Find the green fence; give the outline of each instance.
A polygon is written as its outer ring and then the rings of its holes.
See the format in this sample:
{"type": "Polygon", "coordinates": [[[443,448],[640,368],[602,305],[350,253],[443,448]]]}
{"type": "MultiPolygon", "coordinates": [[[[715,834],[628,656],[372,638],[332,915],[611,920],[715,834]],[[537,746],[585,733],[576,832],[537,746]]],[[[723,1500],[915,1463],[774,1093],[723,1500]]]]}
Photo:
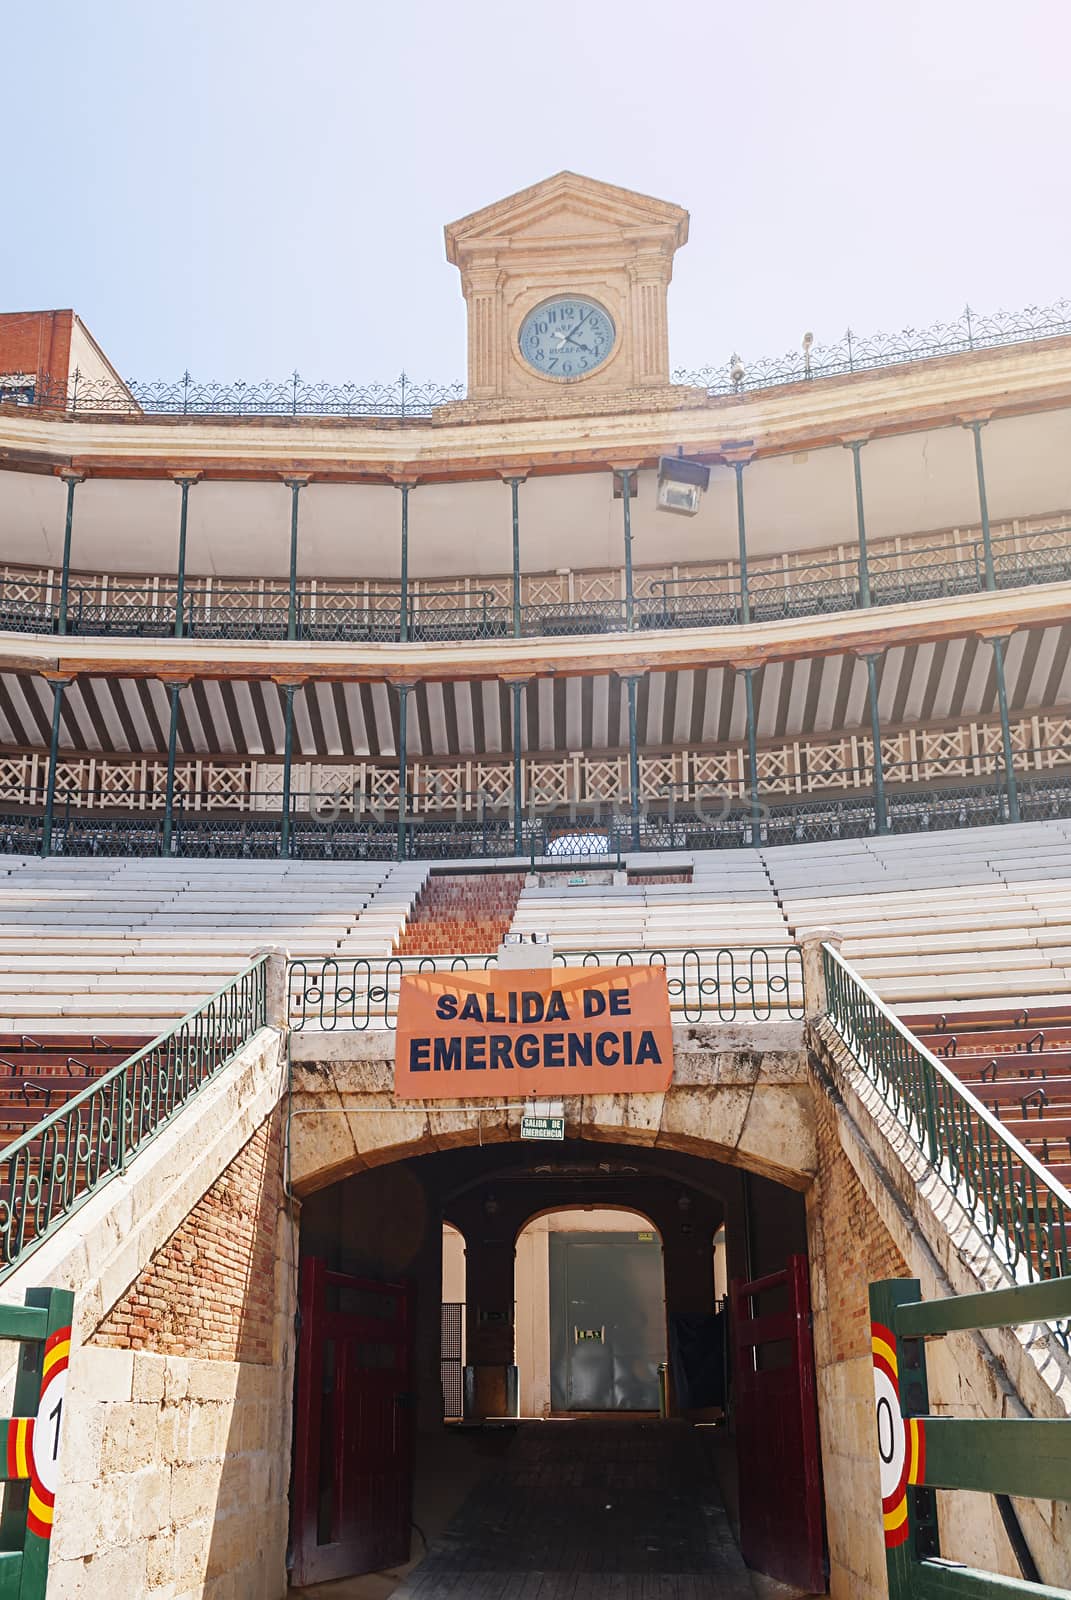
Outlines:
{"type": "MultiPolygon", "coordinates": [[[[926,1046],[919,1042],[829,945],[822,946],[828,1020],[910,1136],[1016,1276],[1031,1282],[1071,1275],[1071,1195],[926,1046]]],[[[1066,1348],[1070,1342],[1067,1322],[1056,1331],[1066,1348]]]]}
{"type": "Polygon", "coordinates": [[[266,957],[259,957],[190,1014],[9,1144],[0,1155],[0,1281],[102,1185],[124,1171],[128,1163],[264,1024],[266,1015],[266,957]]]}
{"type": "Polygon", "coordinates": [[[1008,1496],[1071,1502],[1071,1419],[965,1418],[929,1415],[925,1340],[954,1332],[1064,1320],[1071,1317],[1071,1278],[1066,1278],[923,1304],[918,1280],[888,1280],[870,1285],[870,1311],[883,1522],[890,1600],[997,1600],[1001,1597],[1030,1596],[1066,1600],[1071,1591],[1034,1581],[1036,1570],[1008,1496]],[[1030,1576],[1016,1580],[941,1559],[935,1490],[981,1491],[995,1496],[1021,1569],[1030,1576]]]}
{"type": "Polygon", "coordinates": [[[27,1291],[25,1305],[0,1305],[0,1341],[16,1341],[21,1345],[14,1394],[13,1417],[0,1420],[5,1447],[0,1479],[5,1485],[0,1530],[0,1600],[43,1600],[46,1590],[49,1548],[56,1491],[74,1297],[68,1290],[40,1289],[27,1291]]]}

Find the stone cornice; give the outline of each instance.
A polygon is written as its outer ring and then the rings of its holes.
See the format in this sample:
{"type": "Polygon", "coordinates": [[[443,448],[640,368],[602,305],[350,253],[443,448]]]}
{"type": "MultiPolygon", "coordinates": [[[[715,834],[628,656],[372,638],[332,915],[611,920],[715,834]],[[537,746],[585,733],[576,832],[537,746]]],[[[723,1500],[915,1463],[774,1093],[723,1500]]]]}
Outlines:
{"type": "Polygon", "coordinates": [[[73,639],[61,647],[54,635],[0,635],[0,670],[165,678],[365,680],[404,683],[637,673],[730,665],[739,668],[820,656],[883,651],[894,646],[1066,623],[1071,611],[1071,582],[978,593],[894,606],[738,626],[588,637],[484,641],[358,644],[226,641],[193,645],[188,639],[73,639]]]}
{"type": "Polygon", "coordinates": [[[51,418],[0,405],[0,467],[45,472],[69,469],[92,476],[165,478],[179,472],[220,479],[270,478],[307,473],[316,481],[388,483],[409,472],[428,482],[604,470],[622,459],[654,465],[659,455],[681,447],[692,457],[719,461],[726,439],[753,439],[758,458],[838,444],[848,435],[879,437],[929,428],[961,425],[964,415],[986,413],[996,418],[1071,406],[1071,336],[928,360],[687,403],[694,391],[682,387],[682,410],[633,409],[588,415],[471,422],[396,422],[389,419],[233,418],[130,416],[51,418]]]}

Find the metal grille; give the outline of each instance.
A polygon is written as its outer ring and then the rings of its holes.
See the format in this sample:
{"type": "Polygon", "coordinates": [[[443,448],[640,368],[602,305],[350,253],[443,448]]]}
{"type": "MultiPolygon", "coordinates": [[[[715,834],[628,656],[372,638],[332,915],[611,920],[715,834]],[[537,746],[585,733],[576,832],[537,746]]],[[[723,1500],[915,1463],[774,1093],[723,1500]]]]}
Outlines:
{"type": "Polygon", "coordinates": [[[441,1306],[441,1379],[443,1399],[443,1415],[445,1419],[459,1419],[463,1416],[462,1353],[462,1320],[463,1304],[458,1302],[443,1302],[441,1306]]]}

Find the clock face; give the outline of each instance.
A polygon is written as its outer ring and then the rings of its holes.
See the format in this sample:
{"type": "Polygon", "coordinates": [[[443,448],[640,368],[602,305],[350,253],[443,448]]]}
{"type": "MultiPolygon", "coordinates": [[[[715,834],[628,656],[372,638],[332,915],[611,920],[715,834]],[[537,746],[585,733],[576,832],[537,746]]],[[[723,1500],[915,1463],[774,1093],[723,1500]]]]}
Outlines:
{"type": "Polygon", "coordinates": [[[595,301],[581,297],[559,296],[545,302],[530,312],[521,325],[519,339],[521,354],[529,366],[545,376],[567,381],[587,375],[603,364],[611,352],[615,338],[614,322],[608,312],[595,301]]]}

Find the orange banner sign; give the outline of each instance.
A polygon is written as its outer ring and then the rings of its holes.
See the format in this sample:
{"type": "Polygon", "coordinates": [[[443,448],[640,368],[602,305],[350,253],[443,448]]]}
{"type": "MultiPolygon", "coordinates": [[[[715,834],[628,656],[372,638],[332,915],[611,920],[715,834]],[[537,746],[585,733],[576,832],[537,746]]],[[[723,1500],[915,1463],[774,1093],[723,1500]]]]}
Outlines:
{"type": "Polygon", "coordinates": [[[665,971],[660,967],[585,968],[428,972],[401,977],[395,1059],[395,1092],[398,1097],[426,1099],[531,1095],[554,1099],[563,1095],[666,1090],[672,1077],[673,1045],[665,971]]]}

